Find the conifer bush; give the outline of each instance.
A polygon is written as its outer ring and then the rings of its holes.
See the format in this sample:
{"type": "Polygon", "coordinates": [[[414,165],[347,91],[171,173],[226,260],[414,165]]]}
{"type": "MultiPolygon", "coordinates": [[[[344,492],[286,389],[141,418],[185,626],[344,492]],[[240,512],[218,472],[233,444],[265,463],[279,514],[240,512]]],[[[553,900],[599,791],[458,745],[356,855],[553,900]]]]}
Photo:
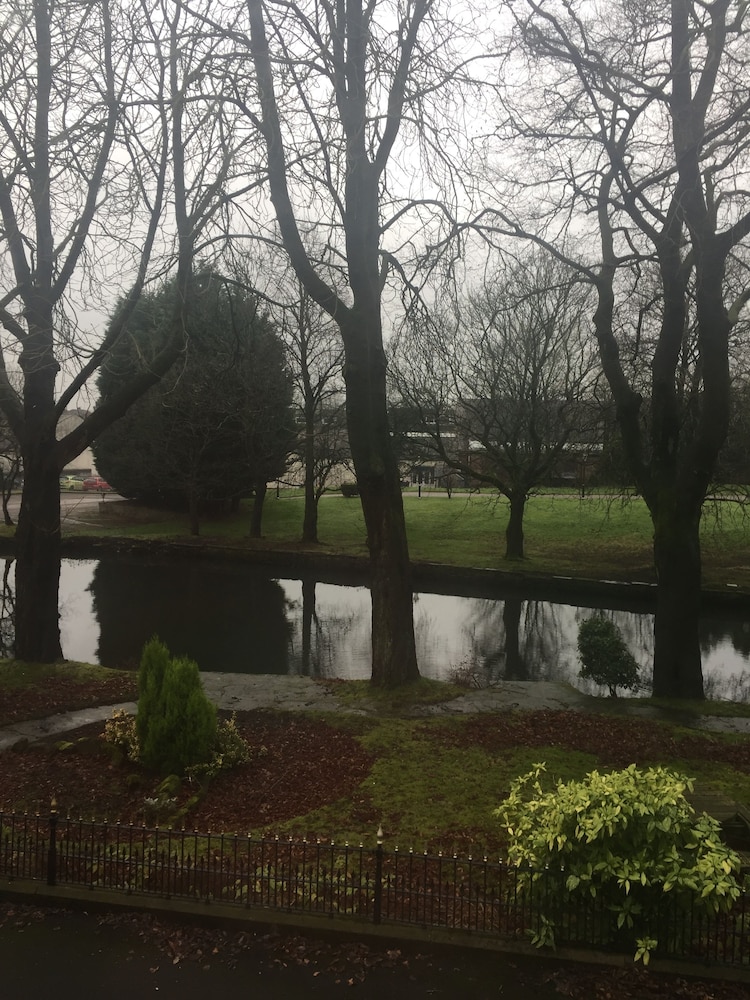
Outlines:
{"type": "Polygon", "coordinates": [[[162,704],[164,679],[170,659],[169,649],[154,635],[145,645],[142,652],[138,676],[138,701],[136,721],[136,729],[141,755],[153,723],[163,712],[162,704]]]}
{"type": "Polygon", "coordinates": [[[197,664],[188,658],[174,658],[170,656],[166,646],[155,637],[144,647],[139,673],[139,700],[136,726],[142,763],[148,768],[167,774],[184,774],[189,767],[211,760],[217,741],[217,719],[215,706],[209,701],[203,689],[197,664]]]}
{"type": "Polygon", "coordinates": [[[611,697],[617,697],[617,687],[636,691],[640,688],[637,662],[628,649],[617,625],[600,614],[581,622],[578,632],[578,648],[582,664],[580,676],[608,688],[611,697]]]}

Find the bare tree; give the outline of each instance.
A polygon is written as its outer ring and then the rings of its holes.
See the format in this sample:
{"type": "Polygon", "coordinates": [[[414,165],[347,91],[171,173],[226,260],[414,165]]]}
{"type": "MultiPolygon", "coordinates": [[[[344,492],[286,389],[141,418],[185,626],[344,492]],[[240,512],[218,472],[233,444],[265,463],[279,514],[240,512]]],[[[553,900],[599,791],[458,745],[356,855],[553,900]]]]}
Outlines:
{"type": "Polygon", "coordinates": [[[216,40],[190,32],[183,6],[155,0],[121,6],[111,0],[95,4],[41,0],[16,0],[4,6],[0,53],[0,235],[4,251],[0,305],[0,405],[23,454],[24,488],[16,538],[16,656],[48,663],[62,657],[57,614],[60,555],[59,472],[170,367],[183,345],[183,312],[189,300],[191,261],[198,237],[215,208],[229,162],[223,119],[213,98],[206,99],[197,67],[216,40]],[[177,302],[169,339],[150,367],[105,403],[93,409],[77,428],[56,440],[57,421],[127,330],[127,321],[147,279],[157,249],[160,269],[176,263],[177,302]],[[133,287],[102,343],[92,343],[76,324],[76,301],[125,273],[133,287]],[[17,392],[12,381],[14,364],[21,369],[21,388],[17,392]]]}
{"type": "MultiPolygon", "coordinates": [[[[251,51],[261,112],[259,126],[265,139],[270,193],[280,235],[294,270],[308,295],[337,322],[344,345],[349,440],[364,512],[371,565],[373,684],[390,687],[418,677],[413,627],[411,578],[399,476],[389,434],[386,401],[386,363],[383,345],[382,297],[390,270],[402,268],[396,251],[413,240],[414,229],[406,226],[408,210],[431,212],[435,195],[412,195],[414,166],[399,165],[395,156],[398,138],[408,132],[416,151],[437,103],[435,95],[456,67],[447,67],[444,52],[460,29],[456,10],[439,17],[438,0],[324,3],[247,2],[251,51]],[[318,262],[311,248],[327,242],[337,265],[335,269],[318,262]],[[396,178],[403,184],[400,201],[391,194],[396,178]]],[[[442,157],[451,135],[445,133],[430,145],[435,162],[442,157]]]]}
{"type": "Polygon", "coordinates": [[[701,591],[700,524],[702,506],[727,429],[729,410],[728,334],[750,295],[749,285],[733,290],[726,277],[728,258],[749,233],[750,101],[746,81],[750,65],[747,46],[748,8],[744,0],[671,0],[670,4],[643,4],[622,0],[606,7],[560,0],[526,0],[510,7],[516,27],[500,99],[501,121],[493,136],[513,141],[503,146],[504,163],[495,160],[494,186],[481,219],[487,238],[515,236],[533,240],[590,280],[598,298],[594,319],[601,363],[613,395],[628,465],[653,519],[657,591],[653,693],[658,696],[701,698],[703,689],[698,630],[701,591]],[[654,328],[647,399],[628,373],[627,346],[639,344],[639,322],[647,314],[654,328]],[[646,312],[631,309],[642,285],[656,289],[646,312]],[[694,337],[695,351],[684,350],[689,337],[694,337]],[[625,326],[632,334],[624,340],[617,335],[625,326]]]}
{"type": "Polygon", "coordinates": [[[302,542],[318,543],[318,503],[334,468],[346,461],[349,451],[343,411],[342,388],[343,347],[333,324],[301,287],[298,298],[283,311],[281,329],[287,343],[297,394],[302,427],[299,457],[304,470],[304,508],[302,542]]]}
{"type": "Polygon", "coordinates": [[[423,438],[440,461],[461,473],[467,481],[496,489],[509,500],[509,518],[506,530],[506,559],[521,559],[524,555],[523,515],[530,491],[550,477],[570,449],[587,450],[595,443],[601,410],[595,396],[593,339],[587,318],[587,289],[569,270],[538,254],[494,269],[482,284],[451,310],[412,324],[400,341],[393,378],[423,438]]]}

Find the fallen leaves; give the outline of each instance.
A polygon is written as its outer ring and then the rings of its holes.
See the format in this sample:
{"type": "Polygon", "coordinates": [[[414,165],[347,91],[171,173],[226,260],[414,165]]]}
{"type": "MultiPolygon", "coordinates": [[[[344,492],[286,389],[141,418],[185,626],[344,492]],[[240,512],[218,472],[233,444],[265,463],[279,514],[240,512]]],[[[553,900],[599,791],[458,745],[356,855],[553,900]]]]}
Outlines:
{"type": "MultiPolygon", "coordinates": [[[[415,988],[415,984],[432,983],[436,988],[426,992],[443,996],[452,995],[437,987],[462,978],[484,988],[481,996],[506,996],[504,984],[512,986],[509,996],[557,996],[575,1000],[747,1000],[747,984],[704,980],[654,974],[639,967],[621,968],[533,960],[468,951],[451,951],[449,957],[425,947],[382,947],[351,940],[328,937],[325,941],[299,934],[267,933],[255,930],[230,930],[193,922],[180,923],[150,915],[119,911],[87,916],[99,926],[113,929],[119,936],[132,935],[145,946],[154,946],[164,958],[163,964],[178,965],[189,962],[204,970],[219,964],[232,969],[241,968],[247,955],[271,969],[300,968],[308,970],[311,979],[356,989],[374,972],[387,975],[379,981],[395,995],[426,995],[415,988]]],[[[32,924],[48,923],[51,930],[70,919],[72,913],[63,908],[0,902],[0,930],[21,932],[32,924]]],[[[145,967],[152,976],[160,971],[159,961],[145,967]]],[[[154,962],[153,953],[148,952],[150,963],[154,962]]],[[[131,948],[130,958],[137,959],[131,948]]]]}
{"type": "Polygon", "coordinates": [[[626,718],[569,711],[540,710],[536,711],[518,711],[505,714],[477,715],[462,721],[462,726],[446,728],[424,727],[424,738],[437,740],[441,745],[459,748],[478,747],[494,752],[507,748],[557,746],[593,755],[604,765],[615,768],[661,762],[666,759],[699,759],[726,763],[743,772],[750,773],[750,739],[732,743],[704,734],[678,735],[669,727],[647,719],[626,718]]]}
{"type": "MultiPolygon", "coordinates": [[[[343,797],[352,796],[372,767],[373,759],[351,735],[313,718],[258,711],[237,714],[238,728],[251,747],[251,762],[214,778],[205,795],[184,818],[185,824],[202,831],[256,833],[343,797]]],[[[0,753],[5,766],[0,767],[0,807],[46,813],[54,796],[60,813],[141,825],[145,820],[145,802],[161,779],[129,763],[113,764],[104,746],[89,738],[77,745],[76,740],[101,734],[103,723],[96,723],[64,736],[70,746],[63,753],[53,749],[59,737],[0,753]],[[54,753],[54,768],[49,764],[54,753]]],[[[184,806],[197,790],[185,781],[177,800],[177,807],[184,806]]]]}
{"type": "Polygon", "coordinates": [[[92,679],[84,681],[80,679],[57,676],[54,681],[28,685],[14,690],[0,686],[0,725],[7,725],[26,720],[44,718],[63,712],[135,700],[137,693],[137,684],[135,672],[123,671],[119,674],[106,679],[92,679]]]}

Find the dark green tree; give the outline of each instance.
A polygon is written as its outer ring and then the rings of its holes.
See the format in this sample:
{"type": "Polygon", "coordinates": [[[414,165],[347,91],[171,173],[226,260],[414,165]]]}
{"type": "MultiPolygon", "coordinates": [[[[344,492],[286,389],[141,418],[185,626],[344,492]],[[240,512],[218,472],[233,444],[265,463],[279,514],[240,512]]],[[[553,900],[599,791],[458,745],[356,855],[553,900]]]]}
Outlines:
{"type": "Polygon", "coordinates": [[[578,634],[578,648],[582,666],[580,673],[581,678],[593,680],[596,684],[607,687],[611,697],[617,697],[617,688],[620,687],[634,691],[639,689],[638,665],[625,643],[618,626],[612,621],[599,614],[580,623],[578,634]]]}
{"type": "MultiPolygon", "coordinates": [[[[259,310],[256,298],[237,288],[214,271],[206,268],[195,277],[194,304],[186,321],[187,345],[182,357],[167,377],[151,389],[96,442],[96,465],[112,485],[126,496],[173,506],[188,505],[192,531],[198,534],[200,513],[207,505],[229,503],[253,492],[262,499],[267,481],[282,475],[293,442],[292,393],[283,346],[271,322],[259,310]]],[[[146,370],[168,332],[168,319],[174,307],[175,287],[169,284],[143,299],[128,326],[129,338],[102,371],[98,384],[103,400],[116,391],[122,380],[146,370]]],[[[258,502],[252,532],[259,533],[258,502]]]]}

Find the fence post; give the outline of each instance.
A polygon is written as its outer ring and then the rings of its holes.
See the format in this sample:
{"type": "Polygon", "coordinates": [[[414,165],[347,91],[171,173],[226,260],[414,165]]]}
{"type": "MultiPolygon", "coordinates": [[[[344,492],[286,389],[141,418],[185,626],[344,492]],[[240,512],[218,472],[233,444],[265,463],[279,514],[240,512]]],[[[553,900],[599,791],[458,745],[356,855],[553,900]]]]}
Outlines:
{"type": "Polygon", "coordinates": [[[382,826],[379,826],[377,832],[377,845],[375,855],[375,876],[374,897],[373,920],[374,924],[378,925],[381,923],[382,907],[382,884],[383,862],[383,833],[382,826]]]}
{"type": "Polygon", "coordinates": [[[56,799],[53,797],[50,804],[49,827],[49,840],[47,864],[47,884],[53,887],[56,883],[57,860],[56,847],[57,807],[56,799]]]}

